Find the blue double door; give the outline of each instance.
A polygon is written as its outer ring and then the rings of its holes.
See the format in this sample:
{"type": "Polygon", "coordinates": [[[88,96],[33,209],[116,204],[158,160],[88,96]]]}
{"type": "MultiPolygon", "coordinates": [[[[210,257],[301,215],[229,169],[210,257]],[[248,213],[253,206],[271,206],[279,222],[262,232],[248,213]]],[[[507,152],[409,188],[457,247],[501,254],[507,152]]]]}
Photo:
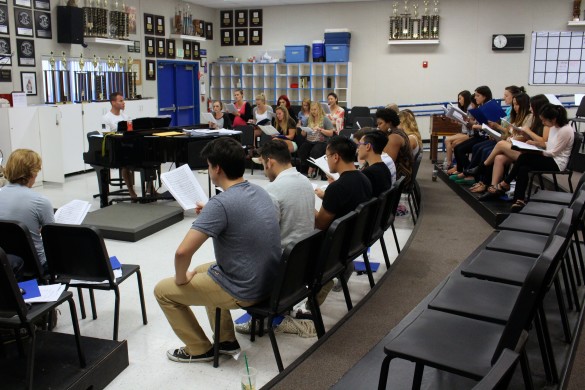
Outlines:
{"type": "Polygon", "coordinates": [[[157,68],[158,103],[159,111],[159,115],[170,115],[172,119],[171,126],[185,126],[200,123],[199,92],[199,84],[198,80],[199,66],[198,62],[176,61],[157,61],[157,68]]]}

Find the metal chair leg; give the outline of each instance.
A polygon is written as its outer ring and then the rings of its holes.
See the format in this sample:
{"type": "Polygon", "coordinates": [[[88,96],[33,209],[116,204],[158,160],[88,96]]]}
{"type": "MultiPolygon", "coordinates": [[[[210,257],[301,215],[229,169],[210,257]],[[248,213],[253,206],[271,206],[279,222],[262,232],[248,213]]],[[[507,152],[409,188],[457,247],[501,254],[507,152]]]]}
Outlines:
{"type": "Polygon", "coordinates": [[[143,322],[144,325],[148,324],[147,316],[146,312],[144,295],[141,274],[140,270],[137,270],[136,273],[138,285],[141,307],[143,322]]]}
{"type": "Polygon", "coordinates": [[[220,326],[221,318],[221,308],[217,307],[216,308],[215,314],[214,345],[214,354],[213,367],[216,368],[219,366],[219,356],[220,338],[220,334],[221,324],[220,326]]]}
{"type": "Polygon", "coordinates": [[[268,328],[269,337],[271,342],[274,354],[279,372],[282,372],[284,369],[276,339],[274,331],[274,328],[271,326],[274,318],[274,315],[270,315],[268,318],[268,322],[270,326],[268,328]]]}
{"type": "Polygon", "coordinates": [[[90,304],[91,304],[93,320],[96,320],[97,318],[97,312],[96,307],[94,294],[94,290],[93,289],[89,289],[90,299],[90,304]]]}
{"type": "Polygon", "coordinates": [[[120,297],[120,294],[118,286],[114,289],[115,295],[115,310],[114,325],[113,340],[118,341],[119,319],[120,297]]]}
{"type": "Polygon", "coordinates": [[[86,318],[86,314],[85,309],[84,300],[82,292],[82,289],[78,287],[77,289],[79,302],[82,319],[84,319],[86,318]]]}
{"type": "Polygon", "coordinates": [[[84,353],[81,344],[81,337],[76,310],[75,303],[71,297],[68,301],[70,308],[72,323],[76,341],[76,345],[81,369],[82,368],[86,367],[86,362],[84,353]]]}
{"type": "Polygon", "coordinates": [[[375,285],[375,284],[371,267],[367,253],[367,249],[363,254],[364,262],[366,270],[368,277],[369,282],[372,289],[375,285]]]}

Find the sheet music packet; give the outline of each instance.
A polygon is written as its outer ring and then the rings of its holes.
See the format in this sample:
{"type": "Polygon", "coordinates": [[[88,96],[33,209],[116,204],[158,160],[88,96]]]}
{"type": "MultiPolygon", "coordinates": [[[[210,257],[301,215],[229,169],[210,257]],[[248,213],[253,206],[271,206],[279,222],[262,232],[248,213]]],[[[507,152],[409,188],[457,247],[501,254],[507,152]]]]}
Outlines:
{"type": "Polygon", "coordinates": [[[463,125],[467,125],[467,121],[466,120],[467,114],[459,109],[459,108],[452,106],[449,102],[449,106],[443,108],[445,112],[445,116],[463,125]]]}
{"type": "Polygon", "coordinates": [[[326,155],[322,156],[317,159],[310,157],[306,160],[317,167],[324,173],[335,180],[336,180],[341,176],[337,173],[331,173],[325,157],[325,156],[326,155]]]}
{"type": "Polygon", "coordinates": [[[550,103],[556,105],[563,106],[563,103],[559,100],[555,94],[544,94],[547,98],[549,102],[550,103]]]}
{"type": "Polygon", "coordinates": [[[238,112],[239,111],[235,106],[233,103],[225,103],[224,106],[224,110],[229,113],[234,114],[238,112]]]}
{"type": "Polygon", "coordinates": [[[204,121],[213,123],[216,125],[217,125],[217,121],[214,117],[212,113],[204,112],[202,115],[204,121]]]}
{"type": "Polygon", "coordinates": [[[194,209],[197,202],[205,203],[209,200],[207,196],[191,170],[188,164],[185,164],[178,168],[161,174],[161,179],[169,191],[181,206],[185,210],[194,209]]]}
{"type": "Polygon", "coordinates": [[[535,151],[542,152],[545,150],[543,149],[538,147],[524,142],[512,139],[512,149],[516,150],[525,151],[535,151]]]}
{"type": "Polygon", "coordinates": [[[529,139],[530,140],[533,138],[521,128],[516,126],[511,123],[505,118],[501,118],[501,126],[502,126],[506,128],[512,127],[513,131],[514,131],[514,135],[520,135],[525,137],[529,139]]]}
{"type": "Polygon", "coordinates": [[[329,105],[327,103],[321,102],[320,104],[323,109],[323,110],[325,114],[329,114],[331,113],[329,105]]]}
{"type": "Polygon", "coordinates": [[[308,127],[306,127],[300,126],[299,128],[303,131],[308,134],[313,134],[315,132],[312,128],[308,127]]]}
{"type": "Polygon", "coordinates": [[[500,141],[502,138],[502,134],[498,131],[495,130],[491,128],[485,124],[482,124],[482,129],[486,131],[488,135],[489,135],[495,139],[496,141],[500,141]]]}
{"type": "Polygon", "coordinates": [[[261,131],[270,136],[277,135],[279,135],[280,134],[276,128],[274,126],[270,125],[258,125],[258,129],[259,127],[261,131]]]}
{"type": "Polygon", "coordinates": [[[89,211],[91,206],[89,202],[80,200],[73,200],[68,203],[60,207],[56,212],[54,217],[56,223],[65,224],[80,225],[83,221],[89,211]]]}

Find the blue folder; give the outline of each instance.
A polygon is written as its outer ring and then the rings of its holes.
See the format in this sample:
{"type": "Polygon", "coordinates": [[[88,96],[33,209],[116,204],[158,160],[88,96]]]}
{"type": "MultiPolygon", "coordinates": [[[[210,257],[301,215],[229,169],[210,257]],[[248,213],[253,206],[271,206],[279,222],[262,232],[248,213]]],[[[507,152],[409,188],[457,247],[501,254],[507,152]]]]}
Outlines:
{"type": "Polygon", "coordinates": [[[110,262],[113,270],[121,268],[121,264],[115,255],[110,257],[110,262]]]}
{"type": "Polygon", "coordinates": [[[18,285],[21,289],[25,291],[25,294],[23,294],[23,298],[26,299],[33,298],[41,296],[40,290],[36,279],[32,279],[32,280],[20,282],[18,285]]]}
{"type": "Polygon", "coordinates": [[[493,100],[492,99],[478,108],[474,109],[469,109],[469,113],[481,124],[488,124],[488,121],[497,122],[502,118],[506,116],[505,112],[497,101],[493,100]]]}
{"type": "MultiPolygon", "coordinates": [[[[362,273],[366,272],[365,262],[361,261],[355,261],[353,262],[354,266],[354,270],[359,273],[361,272],[362,273]]],[[[370,262],[370,267],[372,271],[372,272],[376,272],[378,269],[380,265],[380,263],[376,262],[370,262]]]]}

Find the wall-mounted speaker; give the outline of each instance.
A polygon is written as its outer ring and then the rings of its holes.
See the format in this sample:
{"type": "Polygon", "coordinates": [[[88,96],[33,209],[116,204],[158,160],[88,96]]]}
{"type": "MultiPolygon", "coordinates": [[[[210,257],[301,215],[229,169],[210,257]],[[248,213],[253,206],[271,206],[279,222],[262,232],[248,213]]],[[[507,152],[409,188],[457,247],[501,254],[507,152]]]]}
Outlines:
{"type": "Polygon", "coordinates": [[[83,8],[64,6],[57,6],[57,23],[58,43],[84,44],[83,29],[83,8]]]}

